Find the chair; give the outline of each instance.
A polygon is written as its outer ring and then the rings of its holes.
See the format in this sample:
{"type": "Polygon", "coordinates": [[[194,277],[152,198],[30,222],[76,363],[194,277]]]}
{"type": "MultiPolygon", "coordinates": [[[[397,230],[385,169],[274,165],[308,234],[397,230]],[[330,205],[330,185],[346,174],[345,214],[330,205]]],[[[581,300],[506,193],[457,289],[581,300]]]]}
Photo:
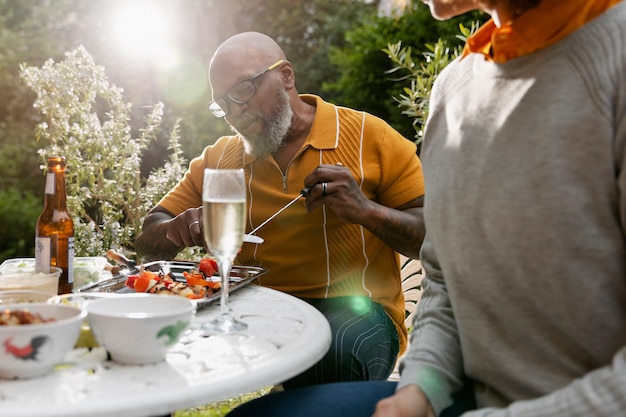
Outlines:
{"type": "Polygon", "coordinates": [[[421,282],[423,278],[423,272],[420,260],[416,259],[410,259],[400,254],[402,289],[404,294],[406,314],[405,323],[406,327],[410,329],[417,307],[417,303],[419,302],[421,295],[421,282]]]}
{"type": "MultiPolygon", "coordinates": [[[[400,255],[400,260],[402,289],[404,294],[406,315],[405,318],[405,324],[410,333],[413,319],[421,296],[421,282],[423,278],[423,272],[420,260],[408,258],[404,255],[400,255]]],[[[398,358],[394,370],[388,379],[391,381],[399,381],[399,373],[398,369],[401,358],[398,358]]]]}

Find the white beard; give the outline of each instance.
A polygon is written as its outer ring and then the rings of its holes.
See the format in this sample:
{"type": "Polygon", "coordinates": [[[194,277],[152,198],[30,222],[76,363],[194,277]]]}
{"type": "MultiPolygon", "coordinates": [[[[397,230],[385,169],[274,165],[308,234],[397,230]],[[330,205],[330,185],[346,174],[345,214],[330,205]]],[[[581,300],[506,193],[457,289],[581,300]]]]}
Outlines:
{"type": "Polygon", "coordinates": [[[231,126],[231,129],[242,139],[246,153],[260,159],[265,158],[279,150],[284,142],[291,125],[293,113],[289,100],[289,94],[282,88],[277,92],[278,104],[278,111],[274,114],[267,117],[262,115],[256,116],[266,122],[266,129],[258,135],[246,137],[231,126]]]}

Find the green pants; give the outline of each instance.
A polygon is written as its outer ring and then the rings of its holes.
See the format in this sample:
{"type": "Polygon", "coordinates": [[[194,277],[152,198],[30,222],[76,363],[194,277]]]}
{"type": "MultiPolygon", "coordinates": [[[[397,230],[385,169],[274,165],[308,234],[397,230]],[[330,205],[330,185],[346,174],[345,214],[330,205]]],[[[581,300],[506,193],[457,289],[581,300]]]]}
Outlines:
{"type": "Polygon", "coordinates": [[[330,325],[332,338],[330,349],[322,359],[305,372],[283,383],[285,389],[325,383],[349,381],[369,381],[386,380],[394,369],[399,349],[398,335],[395,326],[381,305],[365,297],[340,297],[325,299],[303,299],[321,312],[327,319],[330,325]]]}

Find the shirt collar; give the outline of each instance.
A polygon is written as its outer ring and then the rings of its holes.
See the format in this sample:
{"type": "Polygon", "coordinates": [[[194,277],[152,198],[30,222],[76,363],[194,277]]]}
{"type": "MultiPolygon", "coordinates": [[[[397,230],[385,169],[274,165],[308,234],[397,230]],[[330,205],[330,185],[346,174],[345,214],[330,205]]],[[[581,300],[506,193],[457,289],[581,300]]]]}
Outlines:
{"type": "Polygon", "coordinates": [[[554,44],[596,17],[622,0],[543,0],[537,6],[526,11],[513,20],[505,23],[498,28],[492,19],[487,22],[472,36],[468,40],[462,55],[462,59],[470,53],[481,53],[488,60],[500,63],[525,55],[554,44]]]}
{"type": "Polygon", "coordinates": [[[336,149],[338,144],[339,126],[337,107],[327,102],[315,95],[307,94],[301,94],[300,96],[304,102],[316,107],[316,111],[312,126],[303,146],[309,145],[317,149],[336,149]]]}

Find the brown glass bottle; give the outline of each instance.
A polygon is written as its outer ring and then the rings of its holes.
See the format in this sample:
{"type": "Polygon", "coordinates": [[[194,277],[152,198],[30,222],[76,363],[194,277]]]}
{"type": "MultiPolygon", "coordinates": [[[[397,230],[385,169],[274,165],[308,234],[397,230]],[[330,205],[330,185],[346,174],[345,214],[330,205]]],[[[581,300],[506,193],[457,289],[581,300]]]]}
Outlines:
{"type": "Polygon", "coordinates": [[[35,241],[36,269],[42,272],[48,272],[50,266],[60,267],[63,271],[59,279],[58,294],[70,293],[73,289],[74,265],[74,228],[73,221],[66,207],[66,192],[65,171],[66,165],[64,157],[49,157],[45,188],[45,203],[44,208],[37,221],[35,241]]]}

